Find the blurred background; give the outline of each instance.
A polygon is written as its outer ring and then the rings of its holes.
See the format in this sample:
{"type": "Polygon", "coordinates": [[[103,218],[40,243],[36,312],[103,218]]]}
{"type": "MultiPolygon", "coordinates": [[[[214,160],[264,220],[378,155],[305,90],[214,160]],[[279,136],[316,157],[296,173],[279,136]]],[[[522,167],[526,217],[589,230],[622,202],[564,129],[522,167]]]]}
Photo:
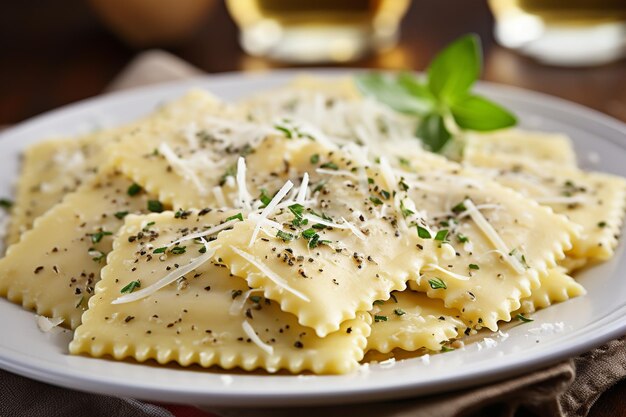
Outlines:
{"type": "Polygon", "coordinates": [[[17,2],[4,2],[0,7],[0,125],[12,124],[56,107],[101,93],[128,63],[143,51],[154,48],[164,49],[208,73],[231,71],[266,71],[275,68],[314,66],[333,66],[423,70],[437,51],[454,39],[469,32],[477,33],[482,39],[485,58],[483,79],[544,92],[580,103],[626,121],[626,0],[316,0],[307,6],[307,1],[279,0],[69,0],[44,1],[24,0],[17,2]]]}

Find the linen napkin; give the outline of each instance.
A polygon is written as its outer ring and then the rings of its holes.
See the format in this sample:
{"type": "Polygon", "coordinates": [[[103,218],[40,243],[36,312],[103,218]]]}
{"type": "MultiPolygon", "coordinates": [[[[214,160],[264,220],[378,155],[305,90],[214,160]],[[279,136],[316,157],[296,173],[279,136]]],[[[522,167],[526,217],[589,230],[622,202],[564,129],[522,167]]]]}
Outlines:
{"type": "MultiPolygon", "coordinates": [[[[207,411],[214,415],[229,417],[273,416],[330,417],[357,415],[364,417],[456,417],[477,416],[512,417],[519,412],[540,417],[585,417],[600,395],[626,377],[626,335],[578,357],[523,376],[475,388],[437,395],[384,402],[316,407],[283,408],[213,409],[207,411]]],[[[9,416],[21,417],[58,416],[103,416],[174,417],[167,408],[136,400],[110,397],[64,389],[0,371],[0,417],[9,416]]],[[[155,50],[142,53],[112,82],[107,91],[111,91],[188,78],[202,74],[201,70],[164,51],[155,50]]],[[[176,416],[190,415],[189,411],[177,409],[176,416]]]]}

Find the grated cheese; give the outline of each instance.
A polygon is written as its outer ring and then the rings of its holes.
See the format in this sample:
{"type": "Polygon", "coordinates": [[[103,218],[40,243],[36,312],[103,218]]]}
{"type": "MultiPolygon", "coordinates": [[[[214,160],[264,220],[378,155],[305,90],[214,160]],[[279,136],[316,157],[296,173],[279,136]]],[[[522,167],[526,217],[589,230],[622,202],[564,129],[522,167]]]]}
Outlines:
{"type": "Polygon", "coordinates": [[[326,226],[335,228],[340,229],[346,229],[351,231],[357,237],[362,240],[366,239],[365,235],[355,226],[344,218],[342,217],[341,219],[344,223],[339,224],[339,223],[332,222],[311,214],[306,213],[303,217],[304,219],[321,224],[326,226]]]}
{"type": "Polygon", "coordinates": [[[250,247],[254,243],[262,225],[264,219],[266,219],[274,210],[278,204],[287,194],[293,186],[293,184],[289,179],[281,188],[268,204],[263,210],[256,221],[256,225],[251,237],[250,241],[248,246],[250,247]]]}
{"type": "Polygon", "coordinates": [[[242,313],[244,305],[252,293],[256,292],[260,292],[263,290],[259,288],[260,289],[250,289],[245,292],[240,296],[234,299],[229,309],[229,314],[234,316],[242,313]]]}
{"type": "Polygon", "coordinates": [[[283,289],[291,293],[306,302],[310,302],[310,300],[307,296],[295,289],[289,286],[287,282],[263,263],[257,259],[252,255],[233,246],[230,246],[232,250],[253,265],[269,279],[277,285],[283,289]]]}
{"type": "Polygon", "coordinates": [[[316,172],[320,174],[324,174],[334,176],[345,176],[354,179],[359,179],[359,177],[351,172],[346,170],[332,170],[320,168],[316,168],[316,172]]]}
{"type": "Polygon", "coordinates": [[[222,188],[219,186],[217,186],[212,189],[213,194],[216,199],[219,206],[221,208],[227,207],[227,205],[225,197],[222,188]]]}
{"type": "Polygon", "coordinates": [[[305,200],[308,188],[309,181],[309,177],[308,173],[305,172],[303,176],[302,182],[296,198],[296,203],[303,204],[305,200]]]}
{"type": "Polygon", "coordinates": [[[392,169],[389,163],[385,157],[380,157],[380,165],[381,173],[389,189],[388,191],[392,191],[395,190],[397,183],[396,178],[392,169]]]}
{"type": "Polygon", "coordinates": [[[175,269],[153,284],[145,288],[119,297],[111,302],[113,304],[122,304],[136,301],[151,295],[181,277],[207,262],[213,257],[215,250],[208,245],[207,241],[202,238],[201,239],[206,249],[206,253],[194,259],[187,264],[179,268],[175,269]]]}
{"type": "Polygon", "coordinates": [[[184,178],[190,180],[198,190],[201,195],[206,195],[206,190],[197,175],[190,167],[186,165],[184,161],[176,155],[174,151],[165,143],[161,143],[158,148],[160,154],[164,156],[167,161],[172,167],[175,171],[184,178]]]}
{"type": "Polygon", "coordinates": [[[170,247],[177,245],[183,242],[196,239],[201,238],[212,235],[228,228],[234,225],[239,219],[233,219],[223,223],[200,232],[193,233],[183,237],[175,241],[167,246],[170,247]]]}
{"type": "Polygon", "coordinates": [[[243,208],[249,210],[251,209],[251,204],[250,202],[252,198],[247,188],[246,181],[246,165],[244,157],[238,157],[237,168],[236,180],[238,191],[238,207],[243,208]]]}
{"type": "Polygon", "coordinates": [[[523,274],[525,272],[525,268],[518,259],[511,255],[509,250],[505,243],[495,230],[478,209],[474,203],[469,199],[465,199],[463,203],[467,209],[466,211],[471,218],[496,248],[503,255],[503,259],[519,274],[523,274]]]}
{"type": "Polygon", "coordinates": [[[51,332],[50,331],[61,324],[65,320],[60,317],[49,318],[41,315],[36,315],[36,320],[38,328],[45,333],[51,332]]]}
{"type": "Polygon", "coordinates": [[[544,197],[535,197],[534,200],[541,204],[585,204],[589,202],[585,197],[581,196],[573,196],[569,197],[561,196],[548,196],[544,197]]]}
{"type": "Polygon", "coordinates": [[[263,342],[256,333],[249,322],[246,319],[242,324],[242,328],[251,341],[268,354],[273,356],[274,351],[273,347],[263,342]]]}
{"type": "Polygon", "coordinates": [[[442,273],[452,278],[453,278],[464,281],[471,279],[469,278],[471,277],[458,274],[441,267],[439,265],[432,263],[428,263],[430,264],[426,264],[423,270],[428,271],[437,271],[442,273]]]}

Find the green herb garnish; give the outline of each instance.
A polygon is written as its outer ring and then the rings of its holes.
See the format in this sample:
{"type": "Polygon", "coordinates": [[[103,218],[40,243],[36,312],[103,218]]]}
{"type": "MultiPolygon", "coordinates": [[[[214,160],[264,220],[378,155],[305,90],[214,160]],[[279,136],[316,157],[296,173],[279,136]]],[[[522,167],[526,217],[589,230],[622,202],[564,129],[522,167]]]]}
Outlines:
{"type": "Polygon", "coordinates": [[[127,211],[119,211],[115,213],[114,212],[114,216],[118,219],[122,219],[127,215],[130,213],[127,211]]]}
{"type": "Polygon", "coordinates": [[[381,200],[377,197],[373,196],[370,196],[369,198],[371,202],[375,204],[376,206],[381,205],[383,204],[382,200],[381,200]]]}
{"type": "Polygon", "coordinates": [[[407,313],[403,310],[398,308],[399,309],[394,309],[394,313],[398,316],[401,316],[406,314],[407,313]]]}
{"type": "Polygon", "coordinates": [[[148,211],[158,213],[162,212],[164,210],[163,206],[161,202],[157,200],[148,200],[147,205],[147,207],[148,211]]]}
{"type": "Polygon", "coordinates": [[[470,270],[478,270],[480,269],[478,265],[476,264],[469,264],[469,266],[468,266],[470,270]]]}
{"type": "Polygon", "coordinates": [[[112,232],[105,231],[102,231],[91,234],[90,235],[92,244],[93,243],[97,243],[101,241],[104,236],[112,235],[112,232]]]}
{"type": "Polygon", "coordinates": [[[155,248],[153,251],[154,254],[158,254],[165,253],[167,249],[167,247],[158,247],[160,248],[155,248]]]}
{"type": "Polygon", "coordinates": [[[133,184],[129,186],[127,190],[127,194],[130,196],[134,196],[141,192],[142,188],[141,186],[135,183],[133,183],[133,184]]]}
{"type": "Polygon", "coordinates": [[[186,251],[186,246],[175,246],[169,251],[173,254],[177,254],[176,255],[180,254],[184,254],[186,251]]]}
{"type": "Polygon", "coordinates": [[[375,315],[374,318],[375,322],[384,322],[388,321],[388,317],[383,315],[375,315]]]}
{"type": "Polygon", "coordinates": [[[277,233],[276,237],[280,238],[285,242],[293,240],[295,237],[294,235],[289,233],[278,230],[277,233]]]}
{"type": "Polygon", "coordinates": [[[431,239],[432,237],[429,231],[425,228],[421,226],[417,225],[417,232],[419,237],[423,239],[431,239]]]}
{"type": "Polygon", "coordinates": [[[339,169],[338,165],[332,162],[328,162],[321,165],[320,164],[320,168],[324,169],[337,170],[339,169]]]}
{"type": "Polygon", "coordinates": [[[264,204],[259,208],[264,208],[270,203],[272,198],[267,194],[267,190],[265,188],[261,188],[261,192],[259,198],[259,200],[264,204]]]}
{"type": "Polygon", "coordinates": [[[10,200],[6,198],[0,198],[0,207],[1,207],[7,210],[11,209],[14,203],[10,200]]]}
{"type": "Polygon", "coordinates": [[[447,230],[449,229],[442,229],[437,232],[435,237],[434,239],[441,242],[445,242],[449,231],[447,230]]]}
{"type": "Polygon", "coordinates": [[[315,165],[316,164],[318,163],[320,159],[319,154],[313,154],[310,158],[310,163],[315,165]]]}
{"type": "Polygon", "coordinates": [[[229,217],[225,219],[225,223],[226,222],[233,220],[237,220],[244,221],[244,219],[242,213],[236,213],[238,214],[229,217]]]}
{"type": "Polygon", "coordinates": [[[475,35],[471,34],[459,38],[437,54],[428,67],[425,78],[409,73],[401,73],[393,78],[379,73],[367,73],[356,77],[357,84],[363,93],[374,97],[397,111],[417,116],[421,119],[415,134],[433,151],[440,152],[453,137],[448,127],[454,123],[458,129],[480,131],[490,131],[515,125],[517,121],[514,115],[499,105],[481,96],[471,93],[471,88],[480,75],[482,56],[479,38],[475,35]]]}
{"type": "Polygon", "coordinates": [[[132,281],[122,288],[120,292],[123,293],[132,293],[136,288],[140,288],[141,286],[141,284],[139,280],[134,280],[136,281],[132,281]]]}
{"type": "Polygon", "coordinates": [[[531,322],[535,320],[530,318],[524,316],[524,315],[520,313],[515,316],[515,318],[525,323],[531,322]]]}
{"type": "Polygon", "coordinates": [[[443,280],[439,278],[433,278],[428,281],[429,284],[432,289],[447,289],[447,286],[443,280]]]}

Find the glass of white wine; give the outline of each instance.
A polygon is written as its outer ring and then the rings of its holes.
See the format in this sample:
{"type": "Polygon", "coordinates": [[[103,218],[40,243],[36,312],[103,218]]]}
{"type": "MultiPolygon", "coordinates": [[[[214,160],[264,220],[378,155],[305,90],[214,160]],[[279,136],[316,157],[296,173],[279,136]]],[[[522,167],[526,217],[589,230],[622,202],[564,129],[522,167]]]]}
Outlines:
{"type": "Polygon", "coordinates": [[[370,52],[386,50],[394,46],[397,42],[400,22],[410,4],[410,0],[227,0],[226,4],[231,15],[240,28],[240,44],[247,53],[254,56],[263,56],[282,61],[297,63],[346,62],[356,59],[370,52]]]}
{"type": "Polygon", "coordinates": [[[604,64],[621,58],[626,55],[626,0],[488,0],[496,19],[495,36],[499,43],[549,64],[568,66],[587,66],[604,64]]]}

